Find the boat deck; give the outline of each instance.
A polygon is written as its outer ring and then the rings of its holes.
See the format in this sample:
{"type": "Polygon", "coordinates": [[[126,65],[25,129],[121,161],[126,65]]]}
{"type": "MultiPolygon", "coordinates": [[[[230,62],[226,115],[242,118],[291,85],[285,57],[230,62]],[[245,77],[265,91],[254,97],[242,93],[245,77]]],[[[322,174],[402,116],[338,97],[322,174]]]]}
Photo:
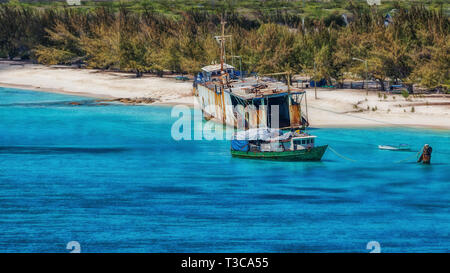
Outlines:
{"type": "MultiPolygon", "coordinates": [[[[234,80],[230,81],[225,90],[243,99],[247,100],[251,99],[277,95],[282,94],[286,94],[288,91],[287,85],[283,82],[277,81],[271,78],[262,78],[250,77],[243,80],[234,80]]],[[[206,87],[212,89],[219,88],[221,85],[218,79],[214,81],[206,83],[206,87]]],[[[297,94],[304,93],[304,91],[300,89],[291,86],[289,90],[291,94],[297,94]]]]}

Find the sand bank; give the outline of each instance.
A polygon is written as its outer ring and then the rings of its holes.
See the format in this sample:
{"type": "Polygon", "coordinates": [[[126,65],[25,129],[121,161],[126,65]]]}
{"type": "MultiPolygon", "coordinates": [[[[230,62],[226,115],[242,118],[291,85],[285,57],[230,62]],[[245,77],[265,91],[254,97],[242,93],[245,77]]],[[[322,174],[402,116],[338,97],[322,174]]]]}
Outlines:
{"type": "MultiPolygon", "coordinates": [[[[86,96],[104,99],[119,98],[152,98],[156,100],[155,104],[169,105],[180,104],[194,106],[196,101],[192,95],[192,81],[185,82],[176,80],[172,77],[159,77],[146,75],[141,78],[135,78],[134,74],[107,72],[85,69],[47,67],[40,65],[14,63],[2,61],[0,65],[0,86],[12,87],[43,91],[86,96]]],[[[379,92],[371,91],[367,97],[364,90],[345,89],[341,90],[318,89],[318,99],[315,98],[313,89],[307,89],[308,110],[311,127],[374,127],[378,126],[391,127],[399,126],[450,129],[450,95],[410,96],[407,100],[399,94],[389,94],[379,97],[379,92]]]]}

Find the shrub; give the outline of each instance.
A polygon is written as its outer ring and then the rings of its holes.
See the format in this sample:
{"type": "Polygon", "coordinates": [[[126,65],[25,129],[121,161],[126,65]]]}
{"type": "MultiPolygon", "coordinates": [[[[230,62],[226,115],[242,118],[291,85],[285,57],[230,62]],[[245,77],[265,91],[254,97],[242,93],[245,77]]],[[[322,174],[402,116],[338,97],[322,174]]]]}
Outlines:
{"type": "Polygon", "coordinates": [[[404,89],[403,91],[402,89],[402,93],[401,93],[404,98],[406,99],[410,96],[409,95],[408,91],[404,89]]]}

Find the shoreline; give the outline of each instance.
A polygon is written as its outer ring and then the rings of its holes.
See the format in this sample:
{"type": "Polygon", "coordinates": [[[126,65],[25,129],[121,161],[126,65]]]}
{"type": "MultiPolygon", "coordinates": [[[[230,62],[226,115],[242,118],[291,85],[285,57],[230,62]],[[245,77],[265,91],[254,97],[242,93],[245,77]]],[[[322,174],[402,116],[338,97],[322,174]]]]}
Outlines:
{"type": "MultiPolygon", "coordinates": [[[[176,81],[173,76],[161,78],[149,74],[137,79],[126,73],[107,72],[89,69],[80,69],[68,67],[62,68],[31,64],[13,65],[0,61],[0,87],[11,88],[67,95],[93,98],[101,100],[108,100],[120,98],[150,98],[155,99],[154,103],[142,103],[129,105],[162,106],[171,107],[177,105],[185,105],[194,108],[198,106],[192,92],[192,81],[176,81]]],[[[450,95],[434,96],[412,96],[408,99],[402,98],[400,94],[388,94],[380,97],[380,91],[370,91],[368,97],[365,90],[349,89],[329,89],[317,88],[318,100],[314,98],[314,89],[305,89],[308,103],[308,114],[311,128],[377,128],[402,127],[416,129],[423,128],[441,130],[450,130],[450,95]]]]}
{"type": "MultiPolygon", "coordinates": [[[[90,98],[94,98],[100,100],[105,100],[105,101],[113,99],[117,99],[119,98],[108,95],[101,95],[84,92],[74,92],[57,89],[47,88],[43,89],[39,87],[29,86],[30,85],[10,84],[0,83],[0,88],[10,88],[22,90],[29,90],[39,92],[59,94],[70,96],[77,96],[90,98]]],[[[174,102],[176,101],[168,102],[161,102],[155,101],[157,102],[151,103],[127,104],[120,102],[119,103],[132,106],[133,105],[152,106],[156,105],[157,106],[165,106],[169,107],[177,105],[185,105],[191,108],[195,108],[195,103],[181,102],[174,102]]]]}
{"type": "Polygon", "coordinates": [[[29,85],[16,84],[12,84],[0,82],[0,87],[7,88],[11,88],[25,90],[30,90],[39,92],[52,93],[65,95],[72,96],[77,96],[93,98],[102,99],[114,99],[117,98],[109,95],[99,95],[86,92],[74,92],[66,91],[61,89],[43,88],[38,87],[29,85]]]}
{"type": "Polygon", "coordinates": [[[327,128],[334,129],[338,128],[343,129],[369,129],[390,128],[399,128],[408,129],[421,130],[419,129],[428,130],[449,131],[450,131],[450,127],[441,126],[436,126],[432,125],[428,126],[424,125],[416,126],[406,124],[406,125],[401,124],[381,125],[370,125],[356,124],[352,125],[344,124],[340,124],[342,125],[333,126],[327,125],[319,126],[321,125],[316,126],[312,126],[308,128],[311,129],[325,129],[327,128]]]}
{"type": "MultiPolygon", "coordinates": [[[[364,124],[355,122],[351,124],[344,123],[338,124],[319,124],[309,127],[310,129],[333,128],[345,128],[352,129],[365,128],[369,129],[384,128],[391,128],[400,127],[412,129],[431,129],[435,130],[446,131],[450,130],[450,126],[423,125],[399,124],[387,124],[382,121],[375,121],[373,122],[378,122],[378,124],[364,124]]],[[[38,92],[52,93],[65,95],[72,96],[77,96],[93,98],[103,100],[115,99],[116,98],[108,95],[98,95],[89,93],[77,92],[72,92],[63,90],[53,89],[42,89],[42,88],[25,85],[13,84],[5,84],[0,82],[0,87],[7,88],[11,88],[25,90],[30,90],[38,92]]],[[[185,105],[190,108],[194,108],[196,107],[195,103],[179,102],[157,102],[149,104],[144,103],[138,104],[127,104],[130,106],[156,106],[171,107],[177,105],[185,105]]],[[[358,119],[361,117],[352,117],[358,119]]]]}
{"type": "MultiPolygon", "coordinates": [[[[377,121],[373,120],[379,124],[364,124],[355,122],[351,124],[344,123],[338,124],[317,124],[310,127],[310,129],[333,128],[347,128],[352,129],[365,128],[369,129],[374,128],[390,128],[401,127],[413,129],[422,129],[445,130],[450,130],[450,126],[442,126],[422,124],[421,125],[401,124],[387,124],[382,121],[377,121]]],[[[115,99],[117,98],[109,95],[101,95],[84,92],[74,92],[57,89],[46,88],[44,89],[37,87],[27,85],[13,84],[6,84],[0,82],[0,88],[11,88],[23,90],[30,90],[38,92],[52,93],[65,95],[72,96],[77,96],[84,97],[93,98],[101,100],[106,100],[115,99]]],[[[143,103],[139,104],[127,104],[130,106],[134,106],[138,105],[145,106],[157,106],[172,107],[178,105],[185,105],[190,108],[194,108],[196,107],[195,103],[181,102],[155,102],[150,104],[143,103]]],[[[360,119],[360,117],[352,117],[356,119],[360,119]]]]}

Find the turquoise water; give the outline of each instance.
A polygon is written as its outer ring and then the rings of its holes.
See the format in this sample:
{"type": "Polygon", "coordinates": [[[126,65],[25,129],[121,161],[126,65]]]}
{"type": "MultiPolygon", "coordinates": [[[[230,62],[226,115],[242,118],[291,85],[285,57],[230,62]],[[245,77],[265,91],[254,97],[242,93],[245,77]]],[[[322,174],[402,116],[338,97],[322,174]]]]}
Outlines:
{"type": "Polygon", "coordinates": [[[450,248],[450,131],[393,128],[373,129],[316,129],[310,131],[320,137],[318,143],[330,144],[339,153],[356,161],[348,161],[327,150],[322,163],[288,163],[257,161],[230,158],[228,141],[173,141],[170,132],[173,121],[170,107],[123,106],[119,105],[98,106],[92,99],[22,90],[0,88],[0,252],[66,252],[67,241],[78,241],[83,252],[367,252],[366,243],[374,240],[380,243],[382,252],[447,252],[450,248]],[[415,164],[414,152],[393,152],[377,150],[377,144],[410,143],[416,152],[425,142],[434,148],[431,166],[415,164]],[[69,105],[70,101],[86,101],[84,106],[69,105]],[[401,163],[394,162],[411,158],[401,163]]]}

